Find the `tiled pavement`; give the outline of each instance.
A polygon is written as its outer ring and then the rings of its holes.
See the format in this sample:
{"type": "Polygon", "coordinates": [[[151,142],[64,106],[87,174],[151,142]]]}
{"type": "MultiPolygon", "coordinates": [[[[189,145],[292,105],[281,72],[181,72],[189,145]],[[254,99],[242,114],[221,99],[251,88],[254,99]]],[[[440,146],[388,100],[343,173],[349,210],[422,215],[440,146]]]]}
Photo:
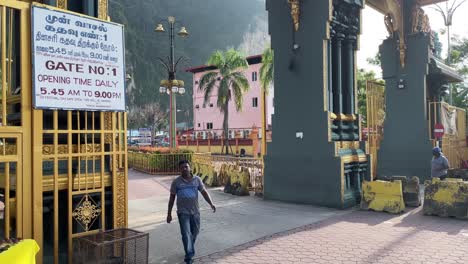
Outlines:
{"type": "Polygon", "coordinates": [[[197,259],[195,263],[279,263],[283,264],[292,263],[387,263],[436,263],[440,264],[461,263],[468,264],[468,221],[446,218],[423,216],[420,207],[402,215],[392,215],[384,213],[365,211],[356,211],[348,214],[336,216],[320,222],[262,238],[230,249],[197,259]]]}

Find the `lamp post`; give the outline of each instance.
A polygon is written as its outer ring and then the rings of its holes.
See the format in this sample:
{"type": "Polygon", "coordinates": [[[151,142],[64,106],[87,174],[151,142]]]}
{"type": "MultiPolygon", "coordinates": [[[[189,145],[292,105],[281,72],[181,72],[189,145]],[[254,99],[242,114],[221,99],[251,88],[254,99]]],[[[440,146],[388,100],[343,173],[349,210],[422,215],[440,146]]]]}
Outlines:
{"type": "MultiPolygon", "coordinates": [[[[170,140],[169,144],[170,148],[177,148],[176,137],[176,94],[182,95],[185,93],[184,82],[180,80],[176,80],[176,76],[177,66],[180,62],[187,59],[183,56],[179,57],[175,62],[174,49],[174,31],[176,24],[178,24],[173,16],[169,16],[167,20],[162,20],[157,26],[155,32],[162,33],[166,32],[163,26],[162,22],[167,22],[169,27],[170,51],[170,55],[167,59],[167,61],[163,59],[158,57],[158,59],[165,67],[168,73],[168,79],[160,81],[160,87],[159,92],[162,94],[166,93],[169,95],[170,105],[169,113],[170,117],[170,125],[169,134],[170,140]]],[[[177,34],[182,37],[187,37],[188,33],[185,27],[182,26],[180,30],[177,34]]]]}

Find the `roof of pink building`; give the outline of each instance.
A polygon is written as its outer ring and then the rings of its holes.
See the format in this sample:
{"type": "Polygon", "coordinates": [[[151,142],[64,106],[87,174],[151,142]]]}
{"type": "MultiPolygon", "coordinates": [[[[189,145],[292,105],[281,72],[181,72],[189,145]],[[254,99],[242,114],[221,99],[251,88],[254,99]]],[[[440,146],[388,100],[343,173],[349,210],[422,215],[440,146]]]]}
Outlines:
{"type": "MultiPolygon", "coordinates": [[[[202,65],[195,67],[186,69],[185,71],[188,72],[197,73],[206,71],[218,69],[213,65],[202,65]]],[[[246,60],[247,60],[249,65],[261,63],[262,59],[262,55],[261,54],[259,55],[255,55],[247,57],[246,60]]]]}

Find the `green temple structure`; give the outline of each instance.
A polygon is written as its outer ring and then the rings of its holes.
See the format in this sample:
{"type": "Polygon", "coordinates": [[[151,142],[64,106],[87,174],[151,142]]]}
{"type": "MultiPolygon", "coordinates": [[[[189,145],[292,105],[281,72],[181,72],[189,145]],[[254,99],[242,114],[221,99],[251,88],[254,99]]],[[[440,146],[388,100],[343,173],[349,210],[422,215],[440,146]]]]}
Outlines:
{"type": "Polygon", "coordinates": [[[428,112],[429,101],[440,100],[441,88],[447,83],[461,80],[451,69],[433,57],[431,50],[431,33],[427,17],[421,7],[438,1],[395,0],[369,1],[355,0],[329,0],[311,1],[289,0],[267,0],[266,7],[269,13],[269,30],[275,57],[274,67],[275,113],[272,119],[274,134],[265,157],[265,172],[264,197],[270,199],[340,208],[346,208],[359,204],[361,195],[361,182],[370,179],[371,160],[361,135],[362,129],[357,105],[356,52],[359,47],[359,37],[362,20],[361,11],[365,3],[385,15],[385,22],[389,35],[380,47],[386,98],[386,114],[384,126],[384,138],[378,154],[377,175],[415,175],[423,179],[429,176],[432,144],[428,112]]]}

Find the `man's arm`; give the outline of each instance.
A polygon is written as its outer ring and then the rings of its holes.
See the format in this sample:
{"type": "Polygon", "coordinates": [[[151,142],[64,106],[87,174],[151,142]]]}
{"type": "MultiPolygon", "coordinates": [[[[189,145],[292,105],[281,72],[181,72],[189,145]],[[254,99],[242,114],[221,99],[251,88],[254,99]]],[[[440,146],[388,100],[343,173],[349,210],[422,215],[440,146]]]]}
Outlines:
{"type": "Polygon", "coordinates": [[[169,223],[172,221],[172,217],[171,214],[175,199],[176,195],[176,194],[171,193],[169,198],[168,207],[167,223],[169,223]]]}
{"type": "Polygon", "coordinates": [[[444,169],[449,169],[450,168],[448,160],[445,156],[444,158],[444,162],[443,166],[444,164],[444,169]]]}
{"type": "Polygon", "coordinates": [[[214,213],[215,211],[216,213],[216,208],[214,204],[212,202],[211,198],[209,194],[206,190],[207,189],[203,189],[201,192],[201,193],[205,200],[211,207],[214,213]]]}

